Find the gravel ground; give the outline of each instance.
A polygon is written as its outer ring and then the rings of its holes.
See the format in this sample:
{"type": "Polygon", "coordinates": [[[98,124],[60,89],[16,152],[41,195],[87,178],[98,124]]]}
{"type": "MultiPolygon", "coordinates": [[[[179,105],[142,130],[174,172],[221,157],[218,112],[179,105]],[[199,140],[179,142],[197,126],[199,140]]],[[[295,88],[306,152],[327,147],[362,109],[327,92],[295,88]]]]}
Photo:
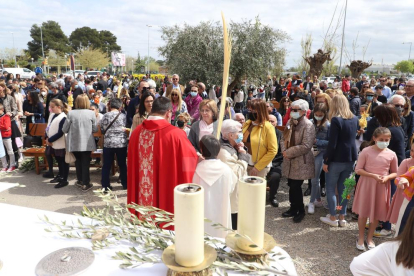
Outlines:
{"type": "MultiPolygon", "coordinates": [[[[293,223],[292,218],[282,218],[281,214],[289,208],[288,194],[288,188],[284,179],[282,180],[277,198],[281,207],[275,208],[270,205],[266,205],[266,232],[272,235],[280,246],[289,253],[294,261],[298,275],[350,275],[349,265],[354,257],[360,254],[355,247],[355,242],[358,234],[357,223],[348,218],[349,226],[345,228],[333,228],[320,222],[319,217],[327,215],[327,211],[323,208],[316,208],[314,215],[306,215],[300,224],[293,223]]],[[[74,186],[75,171],[71,168],[69,186],[59,189],[53,189],[54,184],[50,184],[48,179],[44,179],[41,175],[36,175],[33,171],[24,173],[17,172],[9,174],[0,174],[0,182],[18,183],[26,187],[16,187],[0,192],[0,202],[39,209],[71,214],[80,212],[83,205],[90,207],[96,207],[105,205],[91,191],[84,193],[74,186]]],[[[126,203],[126,191],[122,190],[121,185],[116,183],[116,175],[111,182],[118,197],[126,203]]],[[[100,170],[91,169],[91,179],[96,188],[100,186],[100,170]]],[[[377,245],[387,239],[374,239],[377,245]]],[[[305,204],[309,201],[309,197],[305,197],[305,204]]],[[[303,186],[303,191],[307,188],[306,182],[303,186]]]]}

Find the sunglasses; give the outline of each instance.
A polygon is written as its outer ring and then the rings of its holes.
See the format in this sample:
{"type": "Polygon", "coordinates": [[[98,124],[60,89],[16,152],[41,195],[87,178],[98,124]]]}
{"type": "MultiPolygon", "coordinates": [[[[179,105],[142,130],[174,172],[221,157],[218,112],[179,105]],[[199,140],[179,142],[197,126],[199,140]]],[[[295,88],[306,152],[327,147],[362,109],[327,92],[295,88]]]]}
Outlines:
{"type": "Polygon", "coordinates": [[[178,96],[178,94],[171,94],[171,96],[178,96]]]}
{"type": "Polygon", "coordinates": [[[298,112],[302,110],[300,109],[291,109],[291,111],[296,112],[298,112]]]}
{"type": "Polygon", "coordinates": [[[287,103],[291,102],[288,100],[283,101],[286,103],[287,103]]]}
{"type": "Polygon", "coordinates": [[[173,78],[173,80],[178,80],[178,78],[173,78]]]}
{"type": "Polygon", "coordinates": [[[394,106],[398,108],[399,107],[404,107],[404,105],[400,105],[396,104],[394,106]]]}

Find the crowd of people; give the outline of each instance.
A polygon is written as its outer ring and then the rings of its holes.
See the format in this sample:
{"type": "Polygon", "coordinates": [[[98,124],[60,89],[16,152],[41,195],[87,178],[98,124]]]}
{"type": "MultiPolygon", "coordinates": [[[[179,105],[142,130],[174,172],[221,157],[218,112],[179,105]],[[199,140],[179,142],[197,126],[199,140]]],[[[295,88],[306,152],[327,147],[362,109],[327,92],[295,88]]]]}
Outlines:
{"type": "MultiPolygon", "coordinates": [[[[245,81],[223,97],[220,86],[211,86],[207,92],[205,83],[195,80],[182,85],[177,74],[161,79],[154,79],[148,74],[133,85],[133,75],[113,76],[105,72],[95,77],[80,73],[76,78],[51,75],[50,79],[40,75],[30,80],[22,80],[5,72],[0,81],[0,117],[2,172],[10,172],[16,169],[22,159],[20,149],[31,135],[30,123],[47,123],[45,155],[50,168],[43,176],[51,179],[57,189],[68,185],[69,160],[72,154],[75,161],[77,186],[84,191],[92,189],[89,170],[92,154],[100,145],[103,149],[101,158],[94,161],[102,164],[102,189],[112,190],[109,172],[115,156],[120,174],[118,182],[128,191],[128,203],[156,206],[173,213],[173,188],[178,184],[196,182],[206,189],[205,208],[209,218],[229,228],[237,229],[238,197],[238,180],[246,176],[261,177],[268,180],[270,205],[279,207],[277,195],[281,178],[288,179],[290,208],[281,214],[299,224],[307,213],[313,215],[317,207],[325,207],[329,212],[319,220],[332,227],[347,227],[346,212],[352,211],[352,218],[358,220],[359,235],[355,245],[358,250],[375,249],[374,237],[392,237],[391,224],[398,224],[397,235],[413,231],[413,215],[408,219],[414,204],[412,180],[404,176],[414,164],[414,147],[412,140],[414,129],[414,80],[399,78],[392,80],[386,77],[353,79],[349,76],[339,77],[331,84],[318,80],[317,76],[309,77],[304,81],[296,74],[278,78],[269,76],[256,86],[245,81]],[[341,200],[347,178],[352,178],[354,171],[357,184],[354,193],[341,200]],[[220,101],[225,101],[224,120],[218,136],[220,101]],[[58,162],[58,174],[53,174],[53,158],[58,162]],[[94,137],[99,128],[102,134],[102,139],[94,137]],[[304,195],[310,195],[310,200],[305,206],[304,195]],[[306,180],[308,185],[303,195],[302,186],[306,180]],[[409,204],[403,204],[403,200],[409,194],[409,204]],[[353,205],[347,205],[352,196],[353,205]]],[[[413,254],[404,251],[411,260],[397,259],[397,263],[409,269],[414,269],[413,254]]],[[[209,234],[225,238],[225,233],[216,229],[206,228],[209,234]]]]}

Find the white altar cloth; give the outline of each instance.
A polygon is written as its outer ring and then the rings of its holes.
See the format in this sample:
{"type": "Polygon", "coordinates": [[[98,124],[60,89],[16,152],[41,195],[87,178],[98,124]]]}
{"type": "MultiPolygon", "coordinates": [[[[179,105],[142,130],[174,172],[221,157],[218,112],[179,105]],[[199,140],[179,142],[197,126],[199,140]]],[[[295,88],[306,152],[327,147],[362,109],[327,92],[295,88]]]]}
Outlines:
{"type": "MultiPolygon", "coordinates": [[[[0,203],[0,259],[3,263],[3,267],[0,271],[0,276],[29,275],[35,275],[35,267],[42,258],[52,252],[62,248],[78,246],[91,249],[91,241],[86,239],[69,239],[60,237],[57,233],[49,233],[43,230],[49,226],[38,218],[46,215],[51,221],[60,222],[64,220],[68,222],[75,222],[79,217],[71,215],[17,206],[0,203]]],[[[95,251],[95,260],[91,266],[84,272],[80,275],[108,275],[119,276],[138,275],[165,276],[167,272],[167,268],[163,263],[153,264],[148,264],[132,269],[124,269],[118,268],[122,261],[110,259],[115,255],[116,251],[128,252],[131,244],[126,242],[118,244],[114,247],[101,250],[95,251]]],[[[279,247],[275,247],[273,251],[281,253],[277,258],[286,257],[277,264],[271,264],[281,270],[284,269],[291,275],[297,275],[294,265],[289,255],[279,247]]],[[[229,275],[243,275],[241,274],[228,272],[229,275]]],[[[81,218],[82,220],[89,220],[86,218],[81,218]]]]}

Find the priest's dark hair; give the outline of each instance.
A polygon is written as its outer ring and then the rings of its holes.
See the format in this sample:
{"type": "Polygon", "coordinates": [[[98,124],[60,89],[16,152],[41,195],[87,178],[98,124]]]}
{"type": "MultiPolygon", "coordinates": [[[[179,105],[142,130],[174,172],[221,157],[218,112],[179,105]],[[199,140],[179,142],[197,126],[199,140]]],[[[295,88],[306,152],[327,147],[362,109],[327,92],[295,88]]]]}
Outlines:
{"type": "Polygon", "coordinates": [[[220,143],[217,138],[212,135],[206,135],[201,138],[201,139],[199,143],[200,144],[200,148],[202,155],[205,159],[216,159],[218,154],[220,150],[220,143]]]}
{"type": "MultiPolygon", "coordinates": [[[[165,115],[168,111],[172,110],[172,104],[170,99],[165,97],[158,97],[158,98],[154,100],[152,108],[151,114],[165,115]]],[[[142,99],[141,100],[142,102],[142,99]]]]}

